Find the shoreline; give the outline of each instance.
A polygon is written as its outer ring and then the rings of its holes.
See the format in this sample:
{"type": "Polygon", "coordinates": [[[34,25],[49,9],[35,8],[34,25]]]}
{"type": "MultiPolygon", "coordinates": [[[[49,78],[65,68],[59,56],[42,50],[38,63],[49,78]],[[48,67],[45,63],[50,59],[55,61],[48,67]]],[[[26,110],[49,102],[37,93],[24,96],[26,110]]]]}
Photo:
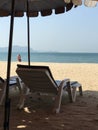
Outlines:
{"type": "MultiPolygon", "coordinates": [[[[65,52],[63,53],[55,52],[34,52],[36,53],[31,53],[30,58],[31,62],[40,62],[38,61],[43,62],[50,62],[55,63],[53,62],[60,63],[66,63],[64,62],[69,63],[98,63],[98,53],[89,53],[85,52],[87,53],[76,52],[72,53],[73,52],[67,52],[69,53],[65,52]],[[40,57],[39,54],[39,53],[40,53],[40,57]]],[[[22,62],[26,62],[28,61],[28,57],[27,52],[22,53],[22,52],[18,50],[18,52],[17,53],[13,52],[12,55],[12,62],[17,62],[17,55],[20,53],[22,61],[22,62]]],[[[7,60],[7,55],[9,54],[5,53],[2,53],[0,56],[1,61],[5,60],[6,62],[7,60]]]]}
{"type": "MultiPolygon", "coordinates": [[[[31,65],[42,65],[49,66],[54,78],[54,79],[58,80],[62,80],[66,78],[70,78],[71,81],[77,81],[81,83],[83,87],[83,90],[89,90],[98,91],[98,64],[96,63],[58,63],[42,62],[31,62],[31,65]]],[[[0,75],[2,78],[6,78],[7,68],[7,62],[5,61],[0,61],[0,75]]],[[[11,74],[9,75],[13,76],[17,74],[16,73],[15,71],[17,67],[17,64],[26,64],[26,65],[29,63],[25,62],[12,62],[11,65],[11,74]]]]}

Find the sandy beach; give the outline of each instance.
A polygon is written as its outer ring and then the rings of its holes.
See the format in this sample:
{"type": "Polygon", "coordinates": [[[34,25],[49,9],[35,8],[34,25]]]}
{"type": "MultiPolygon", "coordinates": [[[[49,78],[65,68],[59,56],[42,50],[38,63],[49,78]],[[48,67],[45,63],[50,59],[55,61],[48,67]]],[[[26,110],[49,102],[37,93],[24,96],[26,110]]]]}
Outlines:
{"type": "MultiPolygon", "coordinates": [[[[33,130],[31,129],[38,130],[87,130],[98,130],[98,64],[77,63],[33,63],[32,61],[31,65],[45,65],[49,66],[53,75],[54,79],[57,79],[62,80],[66,78],[70,78],[71,81],[77,81],[81,83],[82,84],[83,92],[83,97],[80,97],[77,93],[77,98],[75,103],[69,103],[67,99],[64,99],[64,101],[62,104],[61,108],[61,112],[58,114],[52,114],[48,106],[47,108],[48,103],[47,102],[44,106],[44,102],[39,101],[35,102],[36,101],[28,96],[26,100],[25,107],[29,107],[29,112],[26,112],[25,109],[20,111],[16,109],[16,108],[18,97],[14,97],[12,100],[11,105],[11,109],[10,126],[10,130],[14,130],[18,129],[22,126],[21,130],[33,130]]],[[[1,62],[0,60],[0,75],[2,78],[6,78],[6,70],[7,66],[6,62],[1,62]]],[[[0,107],[0,120],[2,120],[0,123],[0,130],[3,130],[3,117],[4,105],[0,107]]],[[[11,76],[17,75],[15,71],[17,67],[18,62],[12,62],[11,67],[11,76]]],[[[26,64],[28,63],[22,62],[20,63],[22,64],[26,64]]],[[[2,89],[1,88],[0,94],[2,93],[2,89]]]]}
{"type": "MultiPolygon", "coordinates": [[[[92,90],[97,91],[98,89],[98,64],[94,64],[80,63],[47,63],[49,62],[45,63],[38,62],[38,63],[33,62],[33,63],[31,62],[31,65],[42,65],[49,66],[53,75],[54,79],[57,79],[62,80],[66,78],[70,78],[70,80],[78,81],[82,84],[83,88],[83,90],[92,90]]],[[[6,62],[0,62],[0,75],[1,77],[6,78],[6,74],[7,66],[6,62]]],[[[11,67],[11,76],[17,75],[15,71],[17,67],[17,64],[27,64],[27,62],[22,62],[20,63],[16,62],[12,62],[11,67]]]]}

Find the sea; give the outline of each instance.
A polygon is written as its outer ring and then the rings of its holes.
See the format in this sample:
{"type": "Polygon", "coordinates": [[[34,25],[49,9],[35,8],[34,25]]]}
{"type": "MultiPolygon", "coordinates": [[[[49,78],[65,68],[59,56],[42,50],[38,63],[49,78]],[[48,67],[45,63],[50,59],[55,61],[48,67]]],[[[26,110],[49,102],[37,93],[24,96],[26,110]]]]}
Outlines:
{"type": "MultiPolygon", "coordinates": [[[[52,52],[32,52],[30,55],[30,61],[33,62],[47,62],[62,63],[98,63],[98,53],[68,53],[52,52]]],[[[1,52],[0,55],[0,61],[7,61],[8,57],[8,56],[7,52],[1,52]]],[[[19,52],[19,53],[21,56],[23,62],[27,62],[28,60],[28,56],[27,52],[19,52]]],[[[13,52],[12,54],[11,61],[17,61],[17,57],[18,53],[17,52],[13,52]]]]}

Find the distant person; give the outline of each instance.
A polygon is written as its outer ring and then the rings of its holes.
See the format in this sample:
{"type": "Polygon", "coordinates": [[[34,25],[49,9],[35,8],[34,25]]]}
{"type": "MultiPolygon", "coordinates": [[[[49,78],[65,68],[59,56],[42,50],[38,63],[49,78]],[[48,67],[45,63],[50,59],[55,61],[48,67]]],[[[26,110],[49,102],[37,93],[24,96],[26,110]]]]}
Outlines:
{"type": "Polygon", "coordinates": [[[22,60],[21,61],[21,56],[22,55],[18,54],[17,59],[20,63],[22,60]]]}

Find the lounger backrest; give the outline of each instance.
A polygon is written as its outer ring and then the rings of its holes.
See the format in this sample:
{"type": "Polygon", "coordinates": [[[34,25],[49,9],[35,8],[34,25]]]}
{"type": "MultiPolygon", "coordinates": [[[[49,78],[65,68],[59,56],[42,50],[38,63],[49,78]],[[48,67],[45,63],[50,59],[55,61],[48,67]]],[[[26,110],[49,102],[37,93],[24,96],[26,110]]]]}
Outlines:
{"type": "Polygon", "coordinates": [[[57,93],[57,87],[58,87],[52,76],[52,75],[48,66],[30,66],[22,65],[18,65],[18,67],[16,71],[16,72],[19,76],[21,79],[25,84],[26,85],[32,90],[30,91],[39,92],[44,92],[48,93],[46,92],[51,93],[57,93]]]}
{"type": "Polygon", "coordinates": [[[0,88],[2,88],[4,84],[4,80],[1,76],[0,78],[0,88]]]}
{"type": "Polygon", "coordinates": [[[0,79],[0,83],[4,83],[4,80],[1,76],[0,79]]]}

